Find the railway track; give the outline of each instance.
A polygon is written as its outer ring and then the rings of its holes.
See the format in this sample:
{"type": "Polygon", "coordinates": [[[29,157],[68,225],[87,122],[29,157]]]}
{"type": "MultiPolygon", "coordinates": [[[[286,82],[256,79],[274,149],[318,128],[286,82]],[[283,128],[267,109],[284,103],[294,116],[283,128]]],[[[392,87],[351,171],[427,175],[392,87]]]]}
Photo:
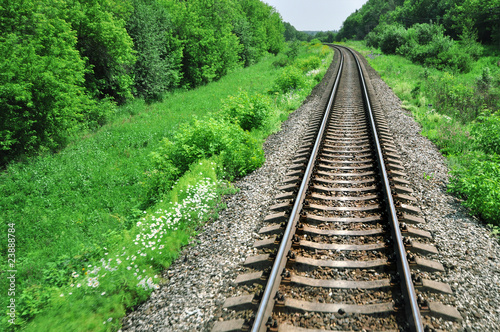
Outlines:
{"type": "Polygon", "coordinates": [[[321,330],[420,331],[454,327],[452,322],[462,319],[459,312],[447,303],[452,303],[452,292],[449,286],[438,281],[445,268],[433,258],[439,254],[432,242],[432,235],[417,225],[424,223],[401,164],[382,110],[376,100],[362,63],[355,53],[346,48],[336,46],[336,75],[331,79],[325,96],[300,149],[281,188],[282,193],[276,197],[277,204],[271,207],[272,213],[265,218],[266,225],[259,232],[261,238],[254,243],[256,255],[248,257],[244,264],[247,271],[236,279],[237,293],[225,301],[226,317],[214,325],[213,331],[317,331],[321,330]]]}

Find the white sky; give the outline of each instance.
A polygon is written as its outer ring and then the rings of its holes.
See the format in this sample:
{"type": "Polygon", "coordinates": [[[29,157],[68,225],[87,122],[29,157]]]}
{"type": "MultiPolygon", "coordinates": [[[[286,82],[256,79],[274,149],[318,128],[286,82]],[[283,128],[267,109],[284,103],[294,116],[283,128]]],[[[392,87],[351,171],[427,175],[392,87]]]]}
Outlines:
{"type": "Polygon", "coordinates": [[[357,9],[360,9],[367,0],[262,0],[275,8],[281,15],[284,21],[291,23],[298,31],[320,31],[339,30],[342,24],[347,17],[357,9]]]}

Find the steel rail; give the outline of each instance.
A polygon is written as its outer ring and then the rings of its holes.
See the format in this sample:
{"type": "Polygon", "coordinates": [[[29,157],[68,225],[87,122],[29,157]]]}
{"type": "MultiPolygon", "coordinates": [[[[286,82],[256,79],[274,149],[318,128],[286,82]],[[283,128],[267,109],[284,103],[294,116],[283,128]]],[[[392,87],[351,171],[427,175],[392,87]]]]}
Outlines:
{"type": "Polygon", "coordinates": [[[314,145],[311,156],[308,162],[298,194],[291,213],[288,219],[287,225],[275,260],[261,301],[252,327],[252,332],[262,332],[266,330],[266,318],[270,317],[273,307],[274,301],[271,297],[277,292],[281,278],[281,271],[283,270],[286,260],[286,255],[291,246],[291,240],[295,232],[297,222],[300,210],[303,203],[307,187],[316,159],[321,143],[322,138],[327,124],[330,112],[337,90],[340,79],[343,70],[344,56],[341,51],[340,65],[331,95],[314,145]]]}
{"type": "Polygon", "coordinates": [[[382,149],[379,142],[378,135],[369,97],[360,63],[353,51],[347,48],[348,51],[352,53],[356,61],[363,90],[363,96],[372,127],[375,144],[382,182],[386,194],[387,204],[387,209],[390,215],[390,222],[393,239],[397,255],[397,264],[401,280],[401,286],[406,306],[405,306],[408,318],[409,327],[411,331],[416,331],[423,332],[424,330],[420,312],[408,262],[406,256],[406,251],[403,241],[403,237],[400,230],[394,201],[392,197],[390,185],[385,166],[383,156],[382,149]]]}

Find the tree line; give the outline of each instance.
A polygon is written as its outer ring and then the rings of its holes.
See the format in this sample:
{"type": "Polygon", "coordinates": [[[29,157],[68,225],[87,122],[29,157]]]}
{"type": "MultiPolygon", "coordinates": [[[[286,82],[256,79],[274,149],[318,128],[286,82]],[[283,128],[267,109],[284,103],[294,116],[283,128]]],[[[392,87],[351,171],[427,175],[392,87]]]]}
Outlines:
{"type": "Polygon", "coordinates": [[[285,26],[278,12],[272,7],[258,0],[56,0],[0,0],[0,123],[0,164],[4,165],[16,157],[41,151],[53,151],[63,147],[70,136],[82,130],[94,129],[106,122],[115,110],[115,106],[135,97],[142,97],[149,101],[161,99],[165,92],[177,88],[193,88],[221,78],[232,68],[251,65],[268,53],[276,54],[283,48],[285,26]]]}
{"type": "Polygon", "coordinates": [[[298,31],[294,26],[287,22],[284,22],[285,30],[284,34],[286,41],[304,41],[311,42],[314,38],[324,43],[333,43],[335,40],[337,32],[335,31],[298,31]]]}
{"type": "Polygon", "coordinates": [[[363,40],[373,29],[382,24],[398,26],[408,29],[415,24],[432,24],[443,25],[444,33],[454,39],[459,39],[462,34],[474,31],[477,35],[478,41],[484,44],[500,44],[500,0],[373,0],[369,0],[363,7],[350,15],[345,21],[337,36],[337,40],[348,39],[363,40]]]}

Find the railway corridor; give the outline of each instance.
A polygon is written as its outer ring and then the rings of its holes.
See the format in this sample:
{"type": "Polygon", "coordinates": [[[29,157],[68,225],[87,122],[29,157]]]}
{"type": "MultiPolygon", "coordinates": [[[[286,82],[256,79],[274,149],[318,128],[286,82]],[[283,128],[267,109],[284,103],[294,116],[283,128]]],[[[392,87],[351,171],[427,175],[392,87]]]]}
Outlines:
{"type": "Polygon", "coordinates": [[[379,103],[373,97],[372,88],[362,71],[363,67],[354,53],[344,47],[336,47],[336,76],[332,77],[319,109],[310,124],[310,129],[297,153],[270,214],[264,220],[268,223],[259,232],[261,238],[254,243],[257,254],[248,257],[244,264],[246,271],[237,277],[238,296],[227,297],[224,306],[228,313],[227,318],[216,323],[212,331],[281,331],[356,330],[422,331],[434,328],[439,322],[446,321],[448,325],[463,319],[456,308],[450,305],[453,295],[450,286],[438,280],[445,268],[436,259],[439,250],[433,245],[431,234],[418,226],[424,222],[417,207],[396,148],[379,103]]]}

